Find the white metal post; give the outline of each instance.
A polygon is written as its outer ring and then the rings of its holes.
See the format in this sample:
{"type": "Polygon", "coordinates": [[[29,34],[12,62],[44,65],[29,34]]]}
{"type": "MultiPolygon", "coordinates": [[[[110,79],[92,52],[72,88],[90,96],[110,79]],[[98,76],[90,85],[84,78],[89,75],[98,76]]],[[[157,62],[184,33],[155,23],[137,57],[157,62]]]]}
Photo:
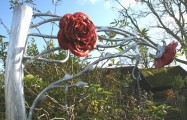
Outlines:
{"type": "Polygon", "coordinates": [[[10,38],[8,52],[6,63],[5,72],[5,94],[6,114],[6,120],[26,120],[25,99],[24,95],[23,76],[23,64],[22,66],[23,55],[27,39],[27,37],[33,13],[32,8],[24,5],[15,6],[12,22],[12,24],[10,34],[10,38]]]}

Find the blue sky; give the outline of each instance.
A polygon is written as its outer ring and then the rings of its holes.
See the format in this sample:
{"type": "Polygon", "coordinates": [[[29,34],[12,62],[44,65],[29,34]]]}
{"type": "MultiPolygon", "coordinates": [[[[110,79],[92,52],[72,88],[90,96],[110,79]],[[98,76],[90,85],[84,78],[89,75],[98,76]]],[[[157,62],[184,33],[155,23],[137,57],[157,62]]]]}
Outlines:
{"type": "MultiPolygon", "coordinates": [[[[62,16],[67,13],[83,12],[88,15],[93,22],[96,26],[109,26],[111,22],[118,18],[118,11],[112,8],[114,6],[118,8],[119,8],[119,5],[117,6],[113,0],[62,0],[61,4],[57,6],[57,15],[61,15],[62,16]]],[[[11,27],[12,18],[13,14],[13,10],[8,8],[10,8],[10,5],[9,0],[1,0],[0,5],[1,5],[0,10],[0,17],[5,25],[10,29],[11,27]]],[[[52,5],[52,0],[33,0],[36,5],[36,8],[42,12],[43,13],[44,13],[50,10],[53,11],[54,11],[55,8],[53,4],[52,5]]],[[[133,0],[119,0],[122,4],[123,6],[127,7],[129,2],[133,3],[132,4],[136,2],[133,0]]],[[[8,35],[6,31],[2,26],[0,23],[0,34],[4,35],[8,37],[8,35]]],[[[18,0],[21,1],[26,1],[24,0],[18,0]]],[[[33,6],[31,5],[29,4],[29,6],[33,6]]],[[[46,32],[48,31],[44,31],[42,32],[46,32]]]]}
{"type": "MultiPolygon", "coordinates": [[[[63,2],[59,5],[57,7],[57,14],[62,16],[67,13],[83,12],[87,14],[94,23],[95,25],[100,26],[108,26],[114,19],[118,17],[118,15],[117,11],[113,10],[110,6],[109,2],[105,2],[105,0],[63,0],[63,2]]],[[[10,8],[10,4],[8,0],[2,0],[1,2],[0,13],[0,17],[5,25],[10,29],[12,20],[13,12],[13,10],[12,9],[8,9],[10,8]]],[[[36,6],[42,13],[44,13],[50,10],[53,11],[55,10],[53,3],[52,5],[52,0],[45,0],[45,3],[44,0],[35,0],[36,6]]],[[[1,25],[0,28],[0,34],[8,36],[5,30],[1,25]]],[[[29,6],[31,6],[30,4],[29,6]]]]}
{"type": "MultiPolygon", "coordinates": [[[[60,5],[57,6],[57,13],[55,14],[62,16],[65,14],[69,13],[82,12],[88,15],[93,22],[96,26],[109,26],[112,21],[116,18],[118,17],[118,15],[117,11],[113,10],[110,6],[109,2],[105,2],[105,0],[63,0],[60,5]]],[[[1,0],[0,5],[1,3],[0,12],[0,17],[9,30],[10,30],[12,22],[13,12],[13,10],[8,8],[10,8],[10,5],[9,0],[1,0]]],[[[42,12],[43,13],[45,13],[50,10],[53,11],[54,11],[55,8],[53,4],[52,5],[52,0],[34,0],[34,3],[36,3],[36,8],[42,12]]],[[[51,30],[51,24],[48,24],[48,26],[42,26],[41,29],[40,29],[43,34],[50,34],[51,30]]],[[[9,41],[9,37],[6,31],[2,25],[0,23],[0,35],[3,35],[7,37],[7,38],[3,40],[8,41],[9,41]]],[[[36,41],[39,47],[39,49],[43,47],[40,46],[47,46],[41,38],[36,38],[36,41]]],[[[56,35],[58,31],[58,28],[54,30],[53,34],[56,35]]],[[[32,30],[32,32],[37,32],[33,30],[32,30]]],[[[31,5],[29,4],[29,6],[33,6],[31,5]]],[[[0,69],[1,71],[1,66],[0,69]]]]}

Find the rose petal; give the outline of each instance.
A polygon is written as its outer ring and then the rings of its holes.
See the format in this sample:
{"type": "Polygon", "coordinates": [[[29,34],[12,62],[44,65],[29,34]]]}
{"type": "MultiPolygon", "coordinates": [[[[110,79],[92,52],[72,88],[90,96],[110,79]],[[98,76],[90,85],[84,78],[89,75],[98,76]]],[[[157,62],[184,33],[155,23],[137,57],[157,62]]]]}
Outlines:
{"type": "Polygon", "coordinates": [[[68,41],[63,34],[64,33],[60,30],[58,33],[58,37],[57,35],[58,39],[58,41],[59,45],[62,49],[67,50],[69,45],[69,42],[68,41]]]}
{"type": "Polygon", "coordinates": [[[72,15],[73,14],[65,14],[60,20],[59,25],[60,29],[66,29],[67,26],[70,18],[72,15]]]}
{"type": "Polygon", "coordinates": [[[72,53],[77,56],[82,57],[88,56],[88,53],[91,51],[87,50],[83,51],[83,50],[76,49],[71,45],[70,44],[69,48],[72,53]]]}
{"type": "Polygon", "coordinates": [[[80,18],[78,17],[85,19],[89,19],[89,17],[85,14],[81,12],[77,12],[73,14],[74,19],[75,18],[80,18]]]}
{"type": "Polygon", "coordinates": [[[60,23],[60,30],[58,34],[58,38],[59,44],[62,49],[70,49],[70,51],[74,54],[78,56],[83,57],[87,56],[90,51],[96,47],[97,41],[96,27],[94,25],[92,21],[90,21],[87,15],[83,13],[79,12],[72,14],[67,14],[61,18],[60,23]]]}

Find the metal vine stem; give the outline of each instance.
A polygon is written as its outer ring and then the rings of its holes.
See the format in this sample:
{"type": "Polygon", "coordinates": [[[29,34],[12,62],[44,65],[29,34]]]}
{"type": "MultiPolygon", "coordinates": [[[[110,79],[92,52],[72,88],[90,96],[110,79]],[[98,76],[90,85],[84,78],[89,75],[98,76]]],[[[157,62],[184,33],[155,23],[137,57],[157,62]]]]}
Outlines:
{"type": "MultiPolygon", "coordinates": [[[[28,116],[28,120],[32,120],[32,116],[36,105],[47,91],[57,88],[66,88],[67,90],[67,86],[63,86],[59,84],[66,81],[69,81],[80,76],[84,73],[93,69],[94,65],[96,65],[100,62],[104,60],[107,60],[111,58],[122,57],[127,58],[127,57],[126,53],[130,51],[130,50],[134,50],[139,45],[145,45],[158,51],[158,47],[150,43],[143,38],[138,37],[137,35],[129,32],[123,29],[121,29],[113,27],[97,26],[96,29],[98,33],[100,32],[107,33],[105,32],[114,33],[115,33],[124,37],[118,38],[114,38],[104,37],[100,35],[98,35],[98,39],[105,41],[117,41],[116,44],[111,45],[103,44],[99,44],[98,43],[97,48],[114,48],[123,46],[125,44],[130,42],[131,44],[126,48],[122,51],[117,53],[109,53],[109,52],[102,56],[101,56],[94,61],[86,67],[81,71],[74,75],[70,75],[66,74],[63,78],[56,81],[50,84],[37,95],[30,108],[28,116]]],[[[64,63],[69,59],[69,55],[70,53],[68,50],[66,53],[66,57],[62,60],[54,60],[43,58],[42,56],[51,52],[53,52],[61,49],[58,47],[47,50],[46,50],[42,52],[35,56],[29,56],[25,54],[24,53],[23,58],[28,60],[22,64],[25,66],[29,64],[35,60],[39,60],[49,62],[60,63],[64,63]]],[[[59,21],[61,17],[57,15],[50,13],[36,13],[38,14],[33,14],[33,17],[37,17],[41,16],[52,17],[35,24],[30,25],[30,29],[34,28],[47,23],[52,22],[59,21]]],[[[35,33],[28,33],[28,37],[27,38],[30,36],[35,36],[44,38],[48,38],[57,39],[57,36],[48,35],[35,33]]],[[[134,69],[132,72],[133,77],[134,77],[137,81],[138,88],[140,93],[139,94],[141,97],[141,92],[139,82],[140,76],[136,77],[134,69]]],[[[80,81],[73,85],[68,86],[70,87],[73,86],[80,87],[86,85],[86,83],[80,81]]],[[[141,55],[137,55],[135,58],[137,62],[136,63],[135,67],[137,67],[140,60],[141,55]]],[[[19,6],[17,7],[21,7],[23,6],[19,6]]],[[[11,119],[15,119],[17,118],[13,118],[11,119]]],[[[27,50],[22,50],[25,51],[27,50]]],[[[23,72],[22,75],[23,77],[23,72]]]]}

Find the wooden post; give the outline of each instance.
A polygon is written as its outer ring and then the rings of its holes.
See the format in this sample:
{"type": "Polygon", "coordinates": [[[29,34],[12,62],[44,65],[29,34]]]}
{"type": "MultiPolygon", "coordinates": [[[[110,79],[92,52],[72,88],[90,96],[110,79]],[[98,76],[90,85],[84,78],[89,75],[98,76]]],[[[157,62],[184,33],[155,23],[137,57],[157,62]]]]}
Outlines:
{"type": "Polygon", "coordinates": [[[32,17],[32,8],[27,6],[21,5],[17,5],[19,6],[15,6],[12,22],[12,24],[10,34],[10,38],[8,52],[6,63],[5,72],[5,95],[6,115],[6,120],[25,120],[27,119],[25,107],[25,102],[23,80],[23,63],[22,65],[23,55],[27,39],[27,37],[32,17]]]}

